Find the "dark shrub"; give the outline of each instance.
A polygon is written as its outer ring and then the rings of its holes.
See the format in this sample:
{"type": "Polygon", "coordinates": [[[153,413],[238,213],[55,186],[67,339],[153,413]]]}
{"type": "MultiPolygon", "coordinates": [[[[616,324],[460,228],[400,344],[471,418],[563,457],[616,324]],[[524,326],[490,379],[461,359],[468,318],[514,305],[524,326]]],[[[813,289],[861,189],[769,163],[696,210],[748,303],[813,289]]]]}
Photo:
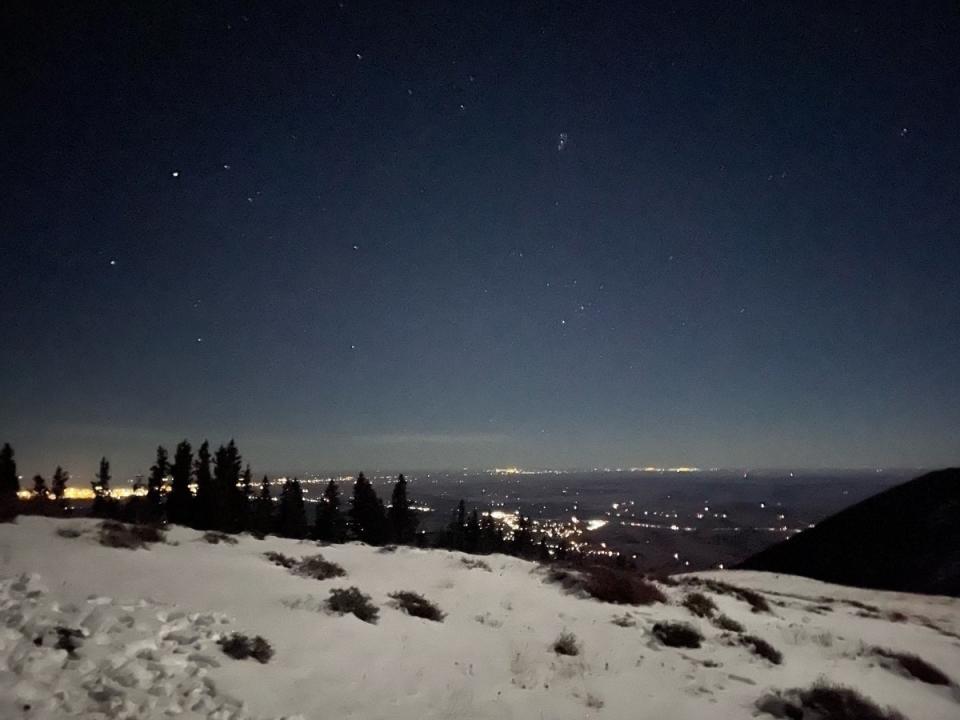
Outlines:
{"type": "Polygon", "coordinates": [[[99,526],[99,544],[109,547],[132,549],[136,549],[144,547],[148,544],[163,542],[165,538],[164,532],[155,527],[143,525],[127,525],[114,521],[103,521],[99,526]]]}
{"type": "Polygon", "coordinates": [[[264,557],[274,564],[288,569],[292,568],[298,564],[297,560],[291,557],[278,552],[269,551],[264,553],[264,557]]]}
{"type": "Polygon", "coordinates": [[[771,612],[770,605],[764,596],[753,590],[732,585],[728,583],[711,579],[707,579],[692,578],[687,582],[690,584],[703,586],[715,593],[727,595],[735,597],[749,604],[753,612],[771,612]]]}
{"type": "Polygon", "coordinates": [[[416,593],[407,591],[397,591],[389,595],[396,603],[398,607],[411,616],[422,618],[437,622],[442,622],[446,614],[441,611],[439,607],[422,596],[416,593]]]}
{"type": "Polygon", "coordinates": [[[740,644],[749,647],[753,653],[767,660],[773,664],[778,665],[782,663],[782,653],[777,650],[765,640],[753,635],[745,635],[739,638],[740,644]]]}
{"type": "Polygon", "coordinates": [[[663,644],[670,647],[700,648],[703,637],[697,629],[686,623],[668,622],[654,624],[652,631],[655,637],[663,644]]]}
{"type": "Polygon", "coordinates": [[[483,560],[471,558],[461,558],[461,563],[469,569],[477,569],[492,572],[492,570],[489,564],[483,560]]]}
{"type": "Polygon", "coordinates": [[[693,592],[686,595],[682,603],[685,608],[695,615],[702,618],[711,617],[717,609],[717,607],[713,600],[701,593],[697,592],[693,592]]]}
{"type": "Polygon", "coordinates": [[[621,616],[615,616],[611,619],[611,623],[623,628],[630,627],[636,627],[636,620],[628,614],[625,614],[621,616]]]}
{"type": "Polygon", "coordinates": [[[735,596],[749,604],[753,612],[757,613],[762,612],[771,612],[770,605],[764,596],[753,590],[745,588],[736,588],[735,596]]]}
{"type": "Polygon", "coordinates": [[[234,545],[238,542],[236,538],[230,535],[221,532],[209,531],[203,534],[201,538],[204,541],[211,544],[217,544],[221,543],[234,545]]]}
{"type": "Polygon", "coordinates": [[[361,620],[375,625],[378,619],[379,609],[372,604],[370,596],[363,593],[356,587],[345,588],[330,589],[330,596],[327,600],[327,605],[330,610],[339,614],[352,614],[361,620]]]}
{"type": "Polygon", "coordinates": [[[744,632],[744,625],[724,614],[720,614],[712,619],[713,624],[720,629],[731,632],[740,633],[744,632]]]}
{"type": "Polygon", "coordinates": [[[391,545],[386,545],[378,549],[377,552],[381,554],[389,554],[394,553],[398,550],[398,546],[394,544],[389,544],[391,545]]]}
{"type": "Polygon", "coordinates": [[[575,656],[579,654],[580,650],[579,644],[574,634],[569,632],[562,632],[551,646],[553,651],[557,654],[568,656],[575,656]]]}
{"type": "Polygon", "coordinates": [[[56,534],[61,537],[71,539],[79,537],[82,535],[82,530],[78,528],[74,527],[57,527],[56,534]]]}
{"type": "Polygon", "coordinates": [[[548,570],[546,581],[559,584],[568,592],[582,593],[600,601],[619,604],[648,605],[657,602],[666,602],[666,597],[658,587],[636,572],[603,566],[592,566],[577,570],[555,567],[548,570]]]}
{"type": "Polygon", "coordinates": [[[905,613],[898,611],[892,611],[887,614],[887,619],[893,622],[899,623],[908,621],[909,617],[905,613]]]}
{"type": "Polygon", "coordinates": [[[346,575],[346,571],[338,564],[333,562],[327,561],[322,555],[318,554],[313,556],[303,558],[292,570],[294,574],[319,580],[324,580],[335,577],[341,577],[346,575]]]}
{"type": "Polygon", "coordinates": [[[785,692],[765,695],[756,702],[757,709],[778,718],[786,718],[790,720],[802,720],[808,717],[820,720],[907,720],[904,716],[892,708],[883,709],[851,688],[820,683],[806,690],[794,689],[785,692]]]}
{"type": "Polygon", "coordinates": [[[888,667],[892,664],[894,668],[924,683],[935,685],[951,685],[950,678],[937,668],[921,658],[913,654],[897,652],[887,649],[876,647],[871,650],[876,655],[886,660],[888,667]]]}
{"type": "Polygon", "coordinates": [[[240,633],[234,633],[229,636],[221,638],[218,643],[225,654],[234,659],[244,659],[251,657],[264,665],[272,658],[274,652],[268,641],[259,635],[252,638],[240,633]]]}

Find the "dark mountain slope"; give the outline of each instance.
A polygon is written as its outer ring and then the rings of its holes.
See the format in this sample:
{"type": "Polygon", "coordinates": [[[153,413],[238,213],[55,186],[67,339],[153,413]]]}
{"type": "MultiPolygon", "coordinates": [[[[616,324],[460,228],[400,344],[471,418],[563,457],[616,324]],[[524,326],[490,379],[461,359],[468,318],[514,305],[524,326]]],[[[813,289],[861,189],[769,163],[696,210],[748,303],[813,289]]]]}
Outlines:
{"type": "Polygon", "coordinates": [[[927,474],[873,496],[823,520],[814,527],[756,554],[740,564],[739,568],[793,574],[845,585],[888,590],[960,596],[960,469],[952,468],[927,474]]]}

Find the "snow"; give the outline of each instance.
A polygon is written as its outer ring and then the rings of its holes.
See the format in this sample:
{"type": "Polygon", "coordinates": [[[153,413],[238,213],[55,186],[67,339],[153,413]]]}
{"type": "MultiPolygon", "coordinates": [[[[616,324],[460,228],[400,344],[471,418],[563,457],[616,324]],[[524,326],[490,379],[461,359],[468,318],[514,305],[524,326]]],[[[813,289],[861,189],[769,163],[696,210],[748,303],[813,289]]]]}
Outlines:
{"type": "Polygon", "coordinates": [[[403,548],[388,553],[356,543],[319,548],[315,543],[239,536],[237,544],[207,544],[196,530],[170,528],[166,543],[135,551],[100,546],[94,521],[22,517],[0,529],[0,718],[102,717],[216,719],[345,717],[399,720],[433,718],[742,718],[754,716],[754,701],[768,690],[809,685],[821,677],[852,686],[882,705],[892,705],[913,720],[960,718],[960,694],[955,687],[930,686],[890,671],[863,650],[874,645],[915,653],[960,681],[960,600],[840,588],[801,578],[752,572],[716,572],[699,574],[764,592],[773,605],[773,614],[751,612],[748,605],[728,595],[709,593],[721,610],[784,653],[784,663],[776,667],[733,642],[732,638],[678,605],[689,588],[664,586],[671,603],[642,607],[615,606],[563,593],[532,563],[497,555],[485,558],[492,571],[465,566],[461,553],[403,548]],[[324,602],[331,588],[355,585],[371,596],[381,611],[377,625],[326,612],[324,602]],[[321,581],[297,576],[263,558],[268,550],[298,557],[319,553],[344,567],[348,576],[321,581]],[[234,631],[267,637],[276,653],[267,665],[222,654],[215,640],[234,631]],[[682,650],[660,646],[649,632],[654,621],[686,620],[706,635],[702,649],[682,650]],[[442,624],[408,616],[393,605],[387,594],[401,589],[421,593],[448,613],[442,624]],[[558,656],[549,648],[560,632],[573,632],[583,649],[577,657],[558,656]],[[57,626],[82,630],[74,656],[57,649],[57,626]],[[623,628],[610,622],[627,611],[637,626],[623,628]],[[58,528],[81,529],[80,537],[60,537],[58,528]],[[884,613],[905,612],[906,622],[891,622],[884,613]],[[880,609],[867,612],[846,600],[880,609]]]}

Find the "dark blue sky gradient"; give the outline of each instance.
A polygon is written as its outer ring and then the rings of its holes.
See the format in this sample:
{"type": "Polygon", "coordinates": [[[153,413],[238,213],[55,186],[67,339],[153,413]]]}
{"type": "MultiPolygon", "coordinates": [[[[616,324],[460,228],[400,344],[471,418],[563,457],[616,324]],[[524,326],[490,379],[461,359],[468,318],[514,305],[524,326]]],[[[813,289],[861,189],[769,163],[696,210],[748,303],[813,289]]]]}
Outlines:
{"type": "Polygon", "coordinates": [[[834,3],[398,3],[315,3],[170,5],[129,11],[94,3],[50,12],[35,3],[13,10],[3,117],[0,439],[14,443],[23,473],[50,472],[58,462],[85,478],[106,453],[121,476],[148,468],[155,444],[232,438],[260,471],[498,465],[903,466],[956,463],[960,442],[960,21],[955,3],[864,3],[860,10],[834,3]]]}

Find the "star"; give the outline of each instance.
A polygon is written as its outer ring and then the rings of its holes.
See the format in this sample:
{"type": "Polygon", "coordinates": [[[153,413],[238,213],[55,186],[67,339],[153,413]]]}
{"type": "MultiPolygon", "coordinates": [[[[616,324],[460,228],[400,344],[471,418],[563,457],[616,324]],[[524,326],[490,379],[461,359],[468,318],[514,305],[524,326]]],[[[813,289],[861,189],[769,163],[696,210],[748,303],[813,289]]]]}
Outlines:
{"type": "Polygon", "coordinates": [[[115,266],[117,265],[117,261],[115,259],[111,259],[109,262],[110,267],[111,266],[115,266]]]}
{"type": "Polygon", "coordinates": [[[172,177],[177,178],[179,177],[179,171],[174,171],[171,173],[172,177]]]}

